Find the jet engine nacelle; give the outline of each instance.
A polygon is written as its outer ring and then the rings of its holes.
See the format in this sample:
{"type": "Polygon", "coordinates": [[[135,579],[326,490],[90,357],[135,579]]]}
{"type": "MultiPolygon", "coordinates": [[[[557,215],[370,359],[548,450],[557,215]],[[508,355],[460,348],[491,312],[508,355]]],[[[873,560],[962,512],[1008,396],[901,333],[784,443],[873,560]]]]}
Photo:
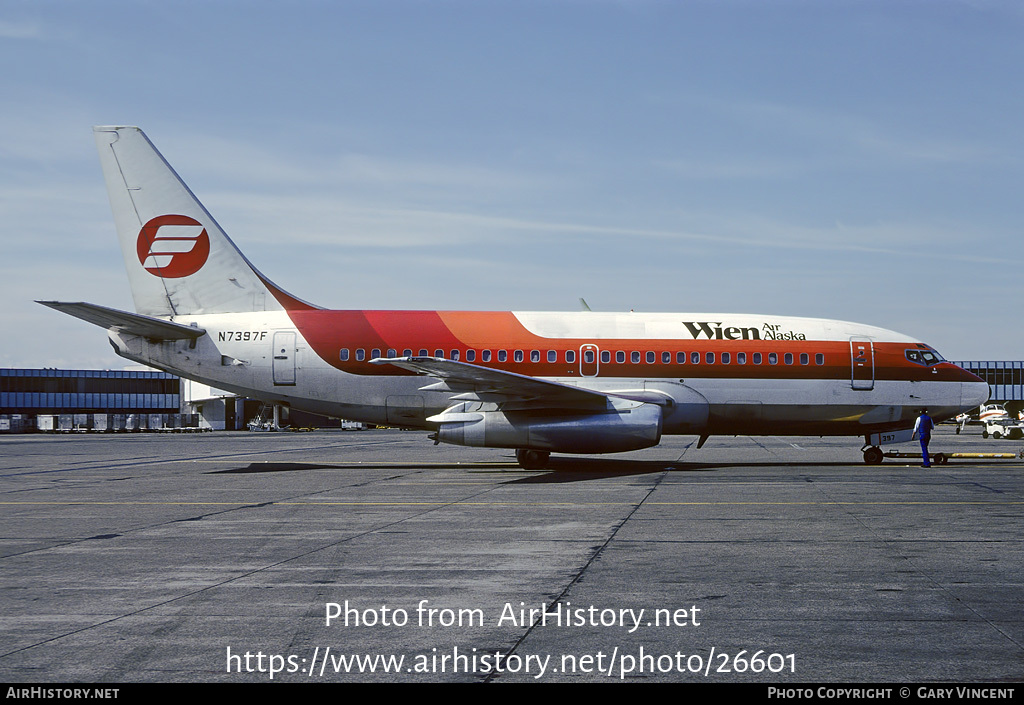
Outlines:
{"type": "Polygon", "coordinates": [[[662,432],[662,408],[652,403],[627,402],[599,413],[586,413],[566,411],[541,415],[534,411],[481,410],[481,404],[468,403],[459,404],[428,420],[439,424],[436,439],[441,442],[476,447],[498,447],[581,454],[625,452],[658,445],[662,432]]]}

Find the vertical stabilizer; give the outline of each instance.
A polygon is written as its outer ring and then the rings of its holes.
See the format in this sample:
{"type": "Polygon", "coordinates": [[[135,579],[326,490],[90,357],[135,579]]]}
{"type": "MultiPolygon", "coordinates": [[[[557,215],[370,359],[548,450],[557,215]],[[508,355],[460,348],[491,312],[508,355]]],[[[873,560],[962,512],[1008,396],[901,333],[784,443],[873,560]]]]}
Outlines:
{"type": "Polygon", "coordinates": [[[255,270],[140,129],[128,126],[101,126],[93,128],[137,313],[153,316],[169,316],[208,313],[249,312],[301,307],[312,308],[279,290],[255,270]]]}

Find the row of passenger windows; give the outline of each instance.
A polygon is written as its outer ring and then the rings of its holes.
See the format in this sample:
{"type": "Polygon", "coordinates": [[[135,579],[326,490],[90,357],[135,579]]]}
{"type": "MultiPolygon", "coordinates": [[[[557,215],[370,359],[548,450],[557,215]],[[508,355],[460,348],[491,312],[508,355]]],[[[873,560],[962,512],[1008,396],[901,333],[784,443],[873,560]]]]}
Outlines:
{"type": "MultiPolygon", "coordinates": [[[[673,364],[673,357],[676,364],[717,364],[748,364],[761,365],[766,357],[768,364],[774,365],[780,363],[779,353],[753,353],[739,352],[704,353],[679,351],[674,354],[668,350],[660,353],[653,351],[615,351],[614,358],[616,363],[625,364],[628,356],[631,364],[645,363],[654,365],[660,359],[661,364],[673,364]]],[[[432,357],[445,358],[457,361],[464,358],[466,362],[477,362],[478,351],[451,349],[446,356],[446,350],[435,349],[432,357]]],[[[544,357],[549,364],[558,362],[558,350],[531,350],[528,354],[530,362],[539,363],[544,357]]],[[[492,350],[481,350],[479,354],[479,361],[485,363],[495,361],[503,363],[509,361],[509,350],[499,350],[492,356],[492,350]]],[[[795,364],[798,358],[800,365],[810,365],[810,353],[799,353],[798,357],[793,353],[786,352],[780,357],[785,365],[795,364]]],[[[382,349],[372,349],[368,359],[365,349],[359,348],[354,350],[354,360],[361,361],[382,357],[382,349]]],[[[596,350],[587,349],[582,351],[582,362],[592,365],[595,361],[596,350]]],[[[514,349],[511,355],[513,362],[524,362],[528,352],[514,349]]],[[[564,361],[572,365],[577,361],[577,353],[573,350],[565,350],[564,361]]],[[[600,351],[600,360],[604,365],[612,362],[612,351],[600,351]]],[[[350,361],[350,349],[342,348],[339,355],[340,361],[350,361]]],[[[814,357],[814,365],[824,365],[824,355],[818,352],[814,357]]],[[[383,357],[392,358],[399,356],[397,349],[388,349],[383,357]]],[[[414,354],[410,348],[401,352],[401,357],[410,357],[414,354]]],[[[420,349],[417,356],[424,357],[431,356],[427,349],[420,349]]]]}

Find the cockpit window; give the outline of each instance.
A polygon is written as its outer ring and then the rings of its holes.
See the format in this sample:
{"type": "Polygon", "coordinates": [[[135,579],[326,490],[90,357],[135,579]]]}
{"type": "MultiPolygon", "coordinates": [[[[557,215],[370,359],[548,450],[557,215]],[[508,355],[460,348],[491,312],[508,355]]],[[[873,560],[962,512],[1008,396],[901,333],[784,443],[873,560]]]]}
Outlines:
{"type": "Polygon", "coordinates": [[[925,366],[930,366],[944,361],[941,355],[934,350],[930,349],[909,349],[905,351],[906,358],[910,361],[925,366]]]}

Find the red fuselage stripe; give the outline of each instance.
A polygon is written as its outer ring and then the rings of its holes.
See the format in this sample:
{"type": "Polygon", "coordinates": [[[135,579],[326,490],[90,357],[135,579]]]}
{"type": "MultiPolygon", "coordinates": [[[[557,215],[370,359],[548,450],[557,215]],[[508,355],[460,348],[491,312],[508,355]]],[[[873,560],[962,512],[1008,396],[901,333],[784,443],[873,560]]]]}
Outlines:
{"type": "MultiPolygon", "coordinates": [[[[553,377],[588,377],[595,368],[599,377],[781,379],[850,379],[853,374],[849,341],[785,340],[596,339],[540,337],[530,332],[509,312],[354,311],[290,310],[288,314],[310,346],[325,362],[348,373],[363,375],[410,375],[414,373],[395,367],[368,364],[373,357],[406,354],[419,355],[423,349],[432,357],[439,349],[447,359],[457,350],[460,360],[486,367],[532,376],[553,377]],[[598,347],[596,363],[583,363],[581,376],[581,347],[586,344],[598,347]],[[458,321],[465,330],[453,331],[445,319],[458,321]],[[507,361],[498,362],[499,350],[507,351],[507,361]],[[601,362],[601,352],[610,352],[610,362],[601,362]],[[556,362],[548,362],[548,351],[556,351],[556,362]],[[482,360],[482,351],[490,350],[491,361],[482,360]],[[625,352],[625,362],[616,362],[617,352],[625,352]],[[746,364],[738,364],[738,352],[746,355],[746,364]],[[686,353],[683,364],[676,362],[679,351],[686,353]],[[693,364],[690,354],[699,352],[699,363],[693,364]],[[532,351],[539,351],[540,361],[531,361],[532,351]],[[761,353],[761,364],[754,364],[754,353],[761,353]],[[469,349],[475,351],[474,361],[466,360],[469,349]],[[574,353],[573,362],[566,362],[566,351],[574,353]],[[522,362],[515,361],[515,351],[522,351],[522,362]],[[634,351],[640,354],[640,362],[632,363],[634,351]],[[341,360],[341,350],[348,350],[348,360],[341,360]],[[722,353],[729,353],[729,363],[722,362],[722,353]],[[671,362],[663,362],[664,352],[669,352],[671,362]],[[648,363],[648,352],[654,353],[654,363],[648,363]],[[792,353],[792,363],[786,364],[786,353],[792,353]],[[714,362],[709,364],[707,354],[712,352],[714,362]],[[356,359],[358,350],[363,350],[362,360],[356,359]],[[801,364],[801,354],[806,354],[806,364],[801,364]],[[823,355],[823,364],[818,364],[818,355],[823,355]],[[777,362],[769,362],[773,353],[777,362]]],[[[980,379],[949,363],[926,366],[908,361],[904,352],[916,346],[912,343],[876,342],[873,346],[873,357],[859,373],[866,379],[976,382],[980,379]]]]}

